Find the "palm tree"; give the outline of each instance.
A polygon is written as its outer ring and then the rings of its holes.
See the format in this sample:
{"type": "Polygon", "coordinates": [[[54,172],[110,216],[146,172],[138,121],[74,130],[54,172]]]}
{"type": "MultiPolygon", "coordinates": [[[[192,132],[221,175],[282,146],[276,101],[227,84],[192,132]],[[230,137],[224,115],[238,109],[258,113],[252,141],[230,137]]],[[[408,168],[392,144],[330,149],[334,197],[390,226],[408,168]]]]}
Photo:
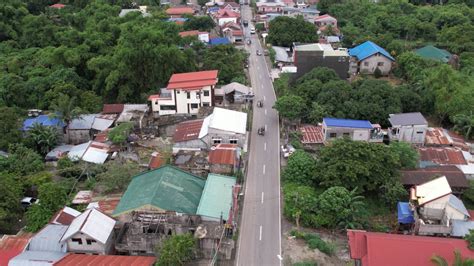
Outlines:
{"type": "Polygon", "coordinates": [[[67,127],[73,119],[79,118],[82,113],[83,113],[81,109],[75,105],[76,103],[77,98],[75,97],[69,97],[69,96],[65,94],[61,94],[57,99],[52,105],[52,109],[54,110],[54,114],[51,115],[53,116],[60,119],[64,122],[67,127]]]}
{"type": "Polygon", "coordinates": [[[474,136],[474,115],[472,111],[471,111],[469,115],[465,114],[460,114],[453,117],[453,121],[455,125],[454,128],[455,130],[460,132],[468,139],[469,139],[474,136]]]}
{"type": "MultiPolygon", "coordinates": [[[[474,259],[468,258],[463,258],[459,250],[455,250],[454,253],[454,260],[452,264],[452,266],[474,266],[474,259]]],[[[435,256],[431,257],[431,261],[434,265],[439,266],[449,266],[448,261],[444,258],[438,255],[433,255],[435,256]]]]}
{"type": "Polygon", "coordinates": [[[41,124],[35,124],[28,130],[28,134],[27,136],[35,147],[37,152],[43,155],[47,154],[53,147],[55,147],[58,141],[58,133],[56,127],[45,126],[41,124]]]}
{"type": "Polygon", "coordinates": [[[360,217],[363,216],[361,213],[365,205],[364,201],[364,196],[358,194],[357,192],[358,188],[357,187],[348,193],[350,198],[347,205],[350,210],[348,217],[339,223],[339,226],[343,227],[345,229],[352,229],[361,228],[362,226],[361,220],[360,217]]]}

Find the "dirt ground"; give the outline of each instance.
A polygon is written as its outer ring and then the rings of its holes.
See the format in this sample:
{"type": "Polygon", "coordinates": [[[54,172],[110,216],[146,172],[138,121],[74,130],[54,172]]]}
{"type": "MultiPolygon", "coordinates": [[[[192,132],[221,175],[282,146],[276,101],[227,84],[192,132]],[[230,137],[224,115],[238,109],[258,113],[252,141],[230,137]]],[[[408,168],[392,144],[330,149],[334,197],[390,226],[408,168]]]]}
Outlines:
{"type": "Polygon", "coordinates": [[[290,236],[290,231],[296,228],[293,224],[289,222],[284,218],[282,218],[282,245],[283,261],[285,266],[290,266],[294,263],[307,261],[316,262],[318,266],[340,266],[353,265],[350,259],[347,246],[347,237],[343,234],[326,231],[304,228],[300,228],[301,231],[315,233],[319,234],[323,240],[336,244],[336,254],[332,256],[329,256],[316,249],[312,250],[308,248],[304,240],[300,239],[296,239],[290,236]]]}

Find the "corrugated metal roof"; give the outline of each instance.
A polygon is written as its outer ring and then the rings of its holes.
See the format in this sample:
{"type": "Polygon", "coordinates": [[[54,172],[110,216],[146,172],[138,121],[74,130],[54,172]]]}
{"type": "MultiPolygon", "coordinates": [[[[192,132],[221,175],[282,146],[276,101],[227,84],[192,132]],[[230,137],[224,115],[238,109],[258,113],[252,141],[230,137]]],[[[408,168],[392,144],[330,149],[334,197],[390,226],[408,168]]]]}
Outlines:
{"type": "Polygon", "coordinates": [[[246,113],[215,107],[212,114],[204,119],[202,128],[199,134],[199,138],[206,136],[209,128],[225,131],[241,134],[246,134],[247,119],[247,115],[246,113]]]}
{"type": "Polygon", "coordinates": [[[111,119],[103,117],[97,116],[96,116],[92,125],[92,129],[103,131],[111,127],[115,120],[116,119],[111,119]]]}
{"type": "Polygon", "coordinates": [[[75,254],[70,254],[54,264],[56,266],[75,266],[79,265],[90,266],[143,266],[149,266],[153,265],[156,260],[156,257],[134,256],[129,256],[107,255],[97,255],[75,254]]]}
{"type": "Polygon", "coordinates": [[[466,165],[467,163],[462,152],[463,151],[458,150],[454,148],[439,148],[428,147],[424,148],[420,148],[418,149],[420,156],[420,161],[430,161],[442,165],[466,165]]]}
{"type": "Polygon", "coordinates": [[[468,246],[465,240],[441,237],[416,236],[410,235],[391,234],[361,231],[362,230],[348,230],[347,232],[350,255],[351,258],[361,260],[361,265],[368,266],[377,266],[381,265],[388,266],[411,265],[422,266],[432,266],[431,258],[435,254],[447,259],[449,266],[454,260],[454,251],[459,250],[463,258],[470,258],[474,257],[474,251],[468,249],[468,246]]]}
{"type": "Polygon", "coordinates": [[[199,137],[199,133],[203,124],[203,120],[201,119],[199,120],[195,120],[182,122],[177,125],[173,137],[173,141],[176,142],[180,142],[192,140],[200,138],[199,137]]]}
{"type": "Polygon", "coordinates": [[[115,216],[142,208],[153,208],[161,210],[174,211],[181,213],[191,214],[195,214],[198,206],[205,183],[205,181],[201,178],[169,165],[165,165],[157,169],[142,173],[133,178],[113,214],[115,216]]]}
{"type": "Polygon", "coordinates": [[[443,176],[422,184],[415,186],[415,199],[412,200],[417,200],[418,204],[422,205],[441,197],[448,195],[452,192],[448,182],[447,181],[446,177],[443,176]]]}
{"type": "Polygon", "coordinates": [[[370,41],[367,41],[353,48],[349,49],[349,54],[352,56],[357,57],[358,60],[361,61],[375,54],[379,53],[383,55],[389,59],[393,61],[395,61],[395,60],[387,51],[376,44],[370,41]]]}
{"type": "Polygon", "coordinates": [[[458,237],[463,237],[469,234],[470,232],[470,230],[474,230],[474,221],[469,221],[452,219],[451,221],[453,229],[451,233],[451,236],[458,237]]]}
{"type": "Polygon", "coordinates": [[[304,144],[322,144],[324,141],[324,137],[321,126],[305,125],[301,127],[300,128],[300,132],[302,133],[302,137],[301,142],[304,144]]]}
{"type": "Polygon", "coordinates": [[[222,217],[223,220],[228,220],[229,215],[232,205],[232,195],[233,187],[236,183],[236,179],[233,177],[214,174],[209,174],[207,178],[206,182],[199,205],[196,213],[200,215],[218,220],[222,217]]]}
{"type": "Polygon", "coordinates": [[[415,50],[415,54],[416,54],[426,59],[429,59],[438,61],[446,63],[451,59],[452,55],[451,53],[450,53],[446,50],[437,48],[432,45],[428,45],[419,49],[415,50]]]}
{"type": "Polygon", "coordinates": [[[448,204],[452,207],[465,215],[465,216],[469,217],[470,215],[464,204],[459,198],[454,195],[451,194],[448,200],[448,204]]]}
{"type": "Polygon", "coordinates": [[[57,212],[50,221],[50,223],[55,224],[66,225],[70,225],[74,219],[76,217],[82,214],[78,211],[69,207],[65,206],[65,207],[57,212]]]}
{"type": "Polygon", "coordinates": [[[89,190],[81,190],[83,191],[79,191],[75,196],[72,201],[73,204],[85,204],[91,202],[92,197],[93,195],[93,191],[89,190]]]}
{"type": "Polygon", "coordinates": [[[357,128],[361,128],[372,129],[373,127],[371,123],[369,121],[365,120],[357,120],[347,119],[327,118],[323,118],[323,124],[324,124],[329,127],[336,127],[357,128]]]}
{"type": "Polygon", "coordinates": [[[31,239],[27,250],[34,251],[38,251],[61,252],[66,252],[66,245],[60,242],[61,238],[66,231],[68,226],[64,225],[52,224],[48,224],[35,235],[31,239]]]}
{"type": "Polygon", "coordinates": [[[4,235],[0,240],[0,265],[2,266],[6,266],[10,260],[11,259],[19,254],[24,250],[30,239],[30,236],[20,236],[4,235]]]}
{"type": "Polygon", "coordinates": [[[145,113],[148,109],[148,105],[146,104],[125,104],[122,112],[117,119],[117,122],[130,122],[134,116],[141,115],[145,113]]]}
{"type": "Polygon", "coordinates": [[[169,15],[179,15],[190,14],[194,14],[194,10],[192,8],[188,7],[171,7],[166,10],[166,14],[169,15]]]}
{"type": "Polygon", "coordinates": [[[425,144],[431,146],[451,146],[454,142],[445,129],[437,127],[438,128],[430,128],[426,131],[425,144]]]}
{"type": "Polygon", "coordinates": [[[150,163],[149,161],[148,168],[150,169],[154,169],[158,168],[166,162],[164,160],[160,153],[156,152],[153,152],[151,156],[150,163]]]}
{"type": "Polygon", "coordinates": [[[389,122],[390,122],[392,126],[403,126],[408,125],[406,126],[417,125],[428,125],[428,123],[424,117],[420,112],[413,112],[411,113],[410,113],[389,114],[389,122]]]}
{"type": "Polygon", "coordinates": [[[92,129],[92,125],[94,122],[96,115],[97,114],[84,114],[75,119],[72,120],[69,124],[67,128],[70,130],[88,130],[92,129]]]}
{"type": "Polygon", "coordinates": [[[205,71],[193,72],[174,74],[171,77],[168,84],[167,89],[181,89],[201,87],[208,86],[214,86],[217,82],[218,70],[211,70],[209,71],[205,71]]]}
{"type": "Polygon", "coordinates": [[[235,91],[239,92],[243,94],[252,94],[252,90],[251,88],[237,82],[232,82],[232,83],[222,86],[221,89],[223,89],[225,94],[228,94],[235,91]]]}
{"type": "Polygon", "coordinates": [[[119,114],[123,111],[124,107],[124,104],[104,104],[103,107],[102,114],[119,114]]]}
{"type": "Polygon", "coordinates": [[[469,188],[469,183],[462,171],[455,166],[439,166],[437,167],[430,167],[419,169],[405,170],[401,170],[401,175],[400,180],[402,184],[409,186],[418,185],[429,181],[436,177],[445,176],[451,188],[469,188]]]}
{"type": "Polygon", "coordinates": [[[54,148],[54,149],[47,153],[47,154],[45,157],[46,160],[57,160],[63,156],[64,156],[75,146],[71,145],[61,145],[54,148]]]}
{"type": "MultiPolygon", "coordinates": [[[[215,37],[217,38],[212,38],[209,40],[209,44],[212,45],[224,45],[231,44],[231,43],[229,39],[225,37],[215,37]]],[[[203,85],[199,85],[200,87],[203,85]]],[[[206,84],[205,86],[207,86],[206,84]]]]}
{"type": "Polygon", "coordinates": [[[235,144],[218,144],[218,145],[212,148],[209,152],[209,162],[210,164],[214,164],[235,165],[238,160],[237,145],[235,144]]]}
{"type": "Polygon", "coordinates": [[[102,213],[98,210],[93,208],[85,210],[80,216],[76,217],[62,237],[61,242],[65,241],[72,237],[79,232],[85,234],[103,244],[105,244],[109,238],[113,231],[116,221],[112,218],[102,213]]]}
{"type": "Polygon", "coordinates": [[[289,49],[285,47],[273,46],[272,47],[275,52],[275,60],[281,62],[286,62],[288,63],[293,62],[293,58],[292,57],[288,55],[287,49],[289,49]]]}
{"type": "Polygon", "coordinates": [[[17,256],[10,260],[8,266],[45,266],[52,265],[58,261],[62,258],[68,254],[66,253],[59,252],[37,251],[25,251],[17,256]]]}

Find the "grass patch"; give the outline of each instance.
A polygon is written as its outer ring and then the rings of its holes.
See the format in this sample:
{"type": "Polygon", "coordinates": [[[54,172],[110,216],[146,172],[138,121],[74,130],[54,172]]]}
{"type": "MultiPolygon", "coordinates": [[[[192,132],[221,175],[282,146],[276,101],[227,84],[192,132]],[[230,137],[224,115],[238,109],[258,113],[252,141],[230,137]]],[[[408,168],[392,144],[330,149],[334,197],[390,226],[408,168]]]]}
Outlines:
{"type": "Polygon", "coordinates": [[[293,263],[292,266],[315,266],[319,265],[315,262],[311,261],[305,261],[301,262],[293,263]]]}
{"type": "Polygon", "coordinates": [[[318,234],[308,233],[301,232],[296,230],[291,230],[290,234],[298,239],[304,239],[309,248],[313,250],[317,249],[326,254],[330,256],[331,256],[335,253],[336,249],[335,245],[332,243],[322,240],[318,234]]]}
{"type": "Polygon", "coordinates": [[[393,222],[396,220],[396,210],[392,210],[383,203],[381,203],[381,200],[374,196],[367,196],[364,200],[366,204],[366,209],[368,217],[369,229],[374,231],[381,232],[388,232],[391,230],[393,222]]]}

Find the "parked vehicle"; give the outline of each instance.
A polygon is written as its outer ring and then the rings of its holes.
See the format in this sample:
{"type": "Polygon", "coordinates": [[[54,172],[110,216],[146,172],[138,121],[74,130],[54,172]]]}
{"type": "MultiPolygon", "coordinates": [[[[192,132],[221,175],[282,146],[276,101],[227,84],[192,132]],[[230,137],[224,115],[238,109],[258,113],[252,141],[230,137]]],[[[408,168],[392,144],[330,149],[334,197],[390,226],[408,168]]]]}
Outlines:
{"type": "Polygon", "coordinates": [[[24,209],[26,209],[32,205],[35,204],[36,204],[40,201],[38,199],[31,197],[25,197],[21,200],[21,204],[24,209]]]}
{"type": "Polygon", "coordinates": [[[287,158],[297,150],[290,144],[286,144],[288,145],[282,145],[281,148],[282,153],[284,158],[287,158]]]}
{"type": "Polygon", "coordinates": [[[251,44],[251,40],[249,38],[247,41],[247,45],[250,45],[251,44]]]}
{"type": "Polygon", "coordinates": [[[256,53],[258,56],[261,56],[262,54],[260,50],[257,50],[256,53]]]}
{"type": "Polygon", "coordinates": [[[264,127],[260,127],[257,132],[258,134],[263,136],[265,133],[265,128],[264,127]]]}
{"type": "Polygon", "coordinates": [[[251,34],[255,34],[256,32],[254,27],[252,27],[250,31],[251,34]]]}
{"type": "Polygon", "coordinates": [[[261,107],[259,108],[263,107],[263,101],[259,100],[258,102],[257,100],[257,107],[261,107]]]}
{"type": "Polygon", "coordinates": [[[248,20],[243,20],[243,24],[245,28],[246,27],[248,26],[248,20]]]}

